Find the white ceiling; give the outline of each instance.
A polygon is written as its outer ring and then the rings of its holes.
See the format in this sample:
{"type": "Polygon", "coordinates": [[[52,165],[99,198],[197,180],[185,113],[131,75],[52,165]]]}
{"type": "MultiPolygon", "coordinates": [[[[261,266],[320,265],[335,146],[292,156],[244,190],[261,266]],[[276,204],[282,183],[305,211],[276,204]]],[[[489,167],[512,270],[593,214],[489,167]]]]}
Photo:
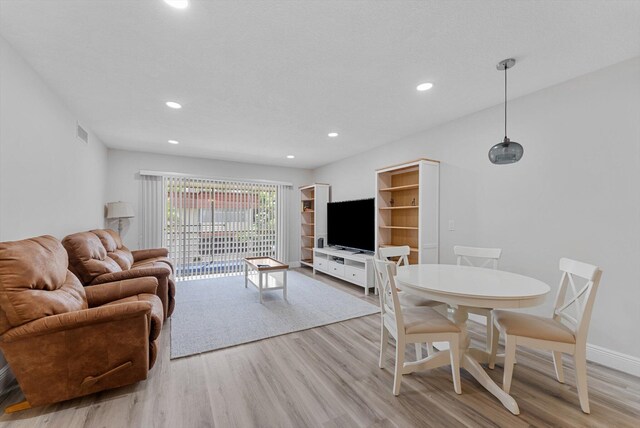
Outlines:
{"type": "Polygon", "coordinates": [[[518,97],[640,54],[640,1],[511,1],[193,1],[187,10],[170,9],[162,0],[0,0],[0,32],[64,100],[109,147],[301,167],[317,167],[502,102],[503,78],[494,65],[504,58],[515,57],[519,62],[509,75],[510,98],[518,97]],[[433,90],[418,94],[414,86],[423,81],[434,82],[433,90]],[[171,110],[163,105],[168,99],[183,103],[183,110],[171,110]],[[331,130],[341,133],[336,139],[326,137],[331,130]],[[167,143],[168,138],[180,140],[178,147],[167,143]],[[293,160],[284,159],[289,153],[297,157],[293,160]]]}

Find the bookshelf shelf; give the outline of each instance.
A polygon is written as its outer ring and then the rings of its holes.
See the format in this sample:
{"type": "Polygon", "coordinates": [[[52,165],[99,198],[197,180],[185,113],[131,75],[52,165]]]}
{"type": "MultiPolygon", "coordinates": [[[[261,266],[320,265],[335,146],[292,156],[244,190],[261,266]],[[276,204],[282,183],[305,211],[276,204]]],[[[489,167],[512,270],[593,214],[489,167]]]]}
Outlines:
{"type": "Polygon", "coordinates": [[[419,189],[419,184],[410,184],[408,185],[404,185],[392,187],[383,188],[379,189],[379,192],[395,192],[419,189]]]}
{"type": "Polygon", "coordinates": [[[383,210],[394,210],[413,209],[418,209],[420,208],[416,205],[417,206],[407,206],[381,207],[378,209],[383,210]]]}

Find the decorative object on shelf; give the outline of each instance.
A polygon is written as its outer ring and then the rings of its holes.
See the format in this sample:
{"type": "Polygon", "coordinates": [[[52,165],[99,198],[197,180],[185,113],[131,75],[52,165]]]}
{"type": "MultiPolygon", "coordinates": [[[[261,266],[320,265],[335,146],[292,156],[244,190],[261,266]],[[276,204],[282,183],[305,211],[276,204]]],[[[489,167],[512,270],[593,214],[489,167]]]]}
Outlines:
{"type": "Polygon", "coordinates": [[[123,218],[132,218],[135,216],[133,208],[131,204],[126,202],[119,201],[117,202],[113,202],[107,203],[107,212],[106,219],[118,219],[118,232],[122,237],[123,223],[123,218]]]}
{"type": "Polygon", "coordinates": [[[324,248],[324,238],[318,238],[317,248],[324,248]]]}
{"type": "Polygon", "coordinates": [[[392,197],[389,202],[390,206],[393,207],[394,205],[394,200],[392,197]]]}
{"type": "Polygon", "coordinates": [[[515,59],[510,58],[504,60],[497,64],[496,68],[505,73],[505,101],[504,106],[505,126],[505,133],[504,140],[501,142],[492,146],[488,153],[489,159],[493,164],[509,164],[517,162],[522,158],[524,150],[522,145],[514,141],[511,141],[507,136],[507,70],[515,65],[515,59]]]}
{"type": "Polygon", "coordinates": [[[416,206],[416,201],[414,197],[411,202],[411,206],[416,206]]]}

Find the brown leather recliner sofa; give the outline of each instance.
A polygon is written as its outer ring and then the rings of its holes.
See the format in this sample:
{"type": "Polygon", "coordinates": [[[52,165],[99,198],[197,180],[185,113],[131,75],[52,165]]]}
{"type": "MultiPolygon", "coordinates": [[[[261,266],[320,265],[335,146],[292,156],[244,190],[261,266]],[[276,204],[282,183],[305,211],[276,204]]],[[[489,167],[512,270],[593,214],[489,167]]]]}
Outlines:
{"type": "Polygon", "coordinates": [[[162,305],[156,294],[157,280],[152,277],[127,280],[85,288],[68,268],[68,256],[60,241],[50,235],[20,241],[0,243],[0,346],[28,402],[18,406],[13,410],[61,401],[144,380],[155,361],[157,350],[155,341],[159,336],[163,321],[162,305]]]}
{"type": "Polygon", "coordinates": [[[76,233],[65,237],[62,242],[68,254],[70,269],[80,280],[85,286],[89,286],[121,280],[149,276],[155,277],[158,281],[158,287],[157,294],[162,302],[165,320],[171,315],[174,309],[175,285],[171,277],[173,266],[168,258],[166,249],[143,250],[131,252],[123,243],[117,232],[107,229],[76,233]]]}

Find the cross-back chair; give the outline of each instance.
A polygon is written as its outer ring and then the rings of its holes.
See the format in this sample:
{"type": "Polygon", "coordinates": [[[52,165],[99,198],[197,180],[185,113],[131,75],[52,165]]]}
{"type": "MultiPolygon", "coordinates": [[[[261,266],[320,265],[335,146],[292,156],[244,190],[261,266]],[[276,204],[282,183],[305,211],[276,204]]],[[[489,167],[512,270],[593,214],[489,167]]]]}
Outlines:
{"type": "Polygon", "coordinates": [[[384,368],[384,355],[387,347],[389,334],[396,339],[396,349],[393,394],[399,396],[402,375],[410,372],[405,361],[405,346],[412,343],[417,344],[436,341],[448,342],[455,393],[461,394],[459,363],[459,343],[460,329],[451,321],[430,307],[402,307],[393,275],[394,263],[376,259],[374,263],[376,276],[380,287],[379,292],[381,315],[381,341],[379,363],[379,368],[384,368]]]}
{"type": "Polygon", "coordinates": [[[505,336],[505,356],[503,386],[504,391],[509,394],[513,372],[513,364],[517,345],[552,351],[557,380],[564,384],[564,375],[562,361],[562,354],[574,355],[576,385],[582,412],[590,413],[587,384],[586,355],[586,340],[596,293],[601,279],[602,271],[599,267],[562,257],[559,264],[562,275],[554,307],[552,319],[533,315],[497,310],[493,311],[495,325],[505,336]]]}
{"type": "MultiPolygon", "coordinates": [[[[397,274],[397,267],[409,265],[408,257],[411,251],[409,246],[390,246],[379,248],[377,255],[378,259],[391,262],[396,259],[393,266],[393,274],[397,274]]],[[[410,307],[436,307],[444,314],[446,314],[446,306],[444,303],[428,299],[398,290],[399,297],[401,306],[410,307]]],[[[422,359],[422,344],[415,343],[416,359],[422,359]]],[[[426,343],[427,353],[430,356],[433,350],[431,343],[426,343]]]]}
{"type": "MultiPolygon", "coordinates": [[[[457,265],[463,265],[494,269],[497,270],[502,251],[500,248],[489,248],[462,246],[454,246],[454,253],[457,257],[457,265]]],[[[468,312],[485,317],[486,319],[486,352],[490,353],[489,362],[489,367],[494,368],[497,350],[497,339],[500,334],[493,324],[491,312],[492,308],[469,308],[468,312]]]]}
{"type": "Polygon", "coordinates": [[[378,255],[381,260],[391,261],[392,258],[397,258],[396,263],[395,261],[396,266],[400,266],[409,265],[408,257],[410,254],[410,246],[390,246],[388,247],[383,247],[379,248],[378,255]]]}

